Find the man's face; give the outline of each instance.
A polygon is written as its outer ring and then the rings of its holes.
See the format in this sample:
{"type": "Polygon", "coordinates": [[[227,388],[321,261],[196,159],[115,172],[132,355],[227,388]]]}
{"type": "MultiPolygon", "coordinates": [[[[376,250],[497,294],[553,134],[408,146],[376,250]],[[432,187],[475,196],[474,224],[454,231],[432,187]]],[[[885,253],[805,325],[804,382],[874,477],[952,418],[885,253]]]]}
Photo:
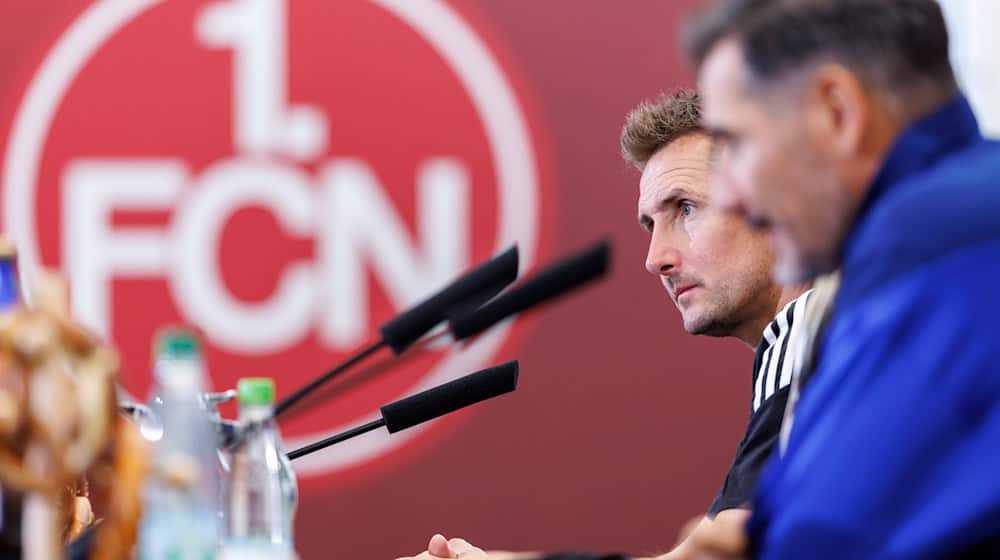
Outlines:
{"type": "Polygon", "coordinates": [[[711,140],[705,134],[692,134],[676,140],[659,151],[645,165],[640,182],[638,209],[640,225],[651,234],[646,263],[647,271],[658,276],[682,315],[685,329],[688,333],[718,336],[740,335],[739,329],[774,314],[779,289],[771,282],[770,274],[773,258],[765,237],[752,231],[740,218],[716,210],[709,205],[708,187],[711,149],[711,140]]]}
{"type": "Polygon", "coordinates": [[[707,129],[712,133],[717,149],[712,178],[713,202],[723,210],[743,216],[754,226],[768,233],[776,256],[774,275],[779,282],[786,284],[802,282],[834,268],[837,249],[847,226],[848,216],[856,203],[843,186],[829,134],[829,113],[808,85],[794,84],[781,93],[780,86],[755,84],[751,82],[740,46],[733,40],[725,40],[710,52],[699,73],[699,84],[703,97],[703,118],[707,129]]]}

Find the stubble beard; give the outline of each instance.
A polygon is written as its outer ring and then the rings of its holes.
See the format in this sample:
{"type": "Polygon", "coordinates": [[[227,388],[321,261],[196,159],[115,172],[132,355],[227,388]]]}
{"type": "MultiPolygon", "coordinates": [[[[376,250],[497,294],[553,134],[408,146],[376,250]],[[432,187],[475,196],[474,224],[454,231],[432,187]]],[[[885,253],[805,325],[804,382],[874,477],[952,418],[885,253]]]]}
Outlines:
{"type": "Polygon", "coordinates": [[[689,319],[684,316],[684,327],[688,334],[722,338],[732,336],[745,321],[738,309],[733,309],[733,304],[724,304],[720,302],[710,302],[699,316],[689,319]]]}

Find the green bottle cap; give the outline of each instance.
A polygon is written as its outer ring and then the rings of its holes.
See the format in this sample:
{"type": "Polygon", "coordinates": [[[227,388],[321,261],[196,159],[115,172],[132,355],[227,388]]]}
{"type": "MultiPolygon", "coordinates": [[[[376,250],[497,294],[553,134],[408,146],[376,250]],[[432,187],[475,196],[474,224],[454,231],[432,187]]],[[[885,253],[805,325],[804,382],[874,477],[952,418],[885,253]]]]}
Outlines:
{"type": "Polygon", "coordinates": [[[270,378],[243,378],[238,381],[237,389],[238,393],[238,400],[241,405],[271,405],[274,401],[276,389],[274,380],[270,378]]]}
{"type": "Polygon", "coordinates": [[[198,357],[200,353],[200,345],[196,334],[189,330],[178,328],[169,328],[158,331],[156,338],[155,351],[156,358],[177,359],[193,359],[198,357]]]}

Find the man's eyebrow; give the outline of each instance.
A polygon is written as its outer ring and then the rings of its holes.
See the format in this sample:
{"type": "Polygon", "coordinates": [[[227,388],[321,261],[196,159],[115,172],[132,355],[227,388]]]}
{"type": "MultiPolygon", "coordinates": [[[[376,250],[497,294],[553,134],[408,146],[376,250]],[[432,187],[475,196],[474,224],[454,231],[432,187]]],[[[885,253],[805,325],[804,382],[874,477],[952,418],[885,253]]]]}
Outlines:
{"type": "MultiPolygon", "coordinates": [[[[679,200],[686,198],[693,198],[693,196],[685,187],[677,186],[672,188],[664,195],[657,198],[656,207],[656,211],[658,212],[671,206],[679,200]]],[[[653,221],[649,215],[642,213],[638,216],[639,225],[645,229],[650,229],[653,221]]]]}
{"type": "Polygon", "coordinates": [[[638,218],[638,222],[641,227],[646,230],[651,230],[653,221],[651,217],[645,214],[639,214],[638,218]]]}
{"type": "Polygon", "coordinates": [[[676,185],[671,187],[667,193],[659,197],[657,201],[657,210],[661,209],[676,202],[681,199],[692,198],[696,198],[696,195],[682,185],[676,185]]]}
{"type": "Polygon", "coordinates": [[[733,133],[731,131],[724,128],[708,126],[705,126],[704,130],[710,137],[713,141],[713,149],[715,144],[714,140],[723,140],[728,139],[733,137],[733,133]]]}

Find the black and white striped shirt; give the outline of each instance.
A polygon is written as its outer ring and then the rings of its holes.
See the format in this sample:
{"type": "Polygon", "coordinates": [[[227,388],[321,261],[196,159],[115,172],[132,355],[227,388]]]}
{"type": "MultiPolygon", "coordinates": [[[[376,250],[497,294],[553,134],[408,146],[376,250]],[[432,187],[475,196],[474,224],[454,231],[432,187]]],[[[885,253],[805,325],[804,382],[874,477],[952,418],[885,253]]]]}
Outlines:
{"type": "Polygon", "coordinates": [[[744,506],[752,497],[761,470],[778,442],[784,413],[790,390],[799,342],[805,339],[807,333],[804,318],[811,290],[785,306],[765,329],[755,355],[752,379],[752,392],[750,416],[745,434],[737,447],[735,456],[721,489],[709,509],[709,514],[714,514],[725,509],[744,506]]]}
{"type": "Polygon", "coordinates": [[[752,412],[757,412],[763,403],[769,399],[778,391],[786,387],[791,383],[794,366],[794,351],[789,353],[789,348],[797,349],[805,331],[803,319],[807,303],[812,289],[786,305],[765,329],[755,357],[753,377],[753,389],[752,412]]]}

